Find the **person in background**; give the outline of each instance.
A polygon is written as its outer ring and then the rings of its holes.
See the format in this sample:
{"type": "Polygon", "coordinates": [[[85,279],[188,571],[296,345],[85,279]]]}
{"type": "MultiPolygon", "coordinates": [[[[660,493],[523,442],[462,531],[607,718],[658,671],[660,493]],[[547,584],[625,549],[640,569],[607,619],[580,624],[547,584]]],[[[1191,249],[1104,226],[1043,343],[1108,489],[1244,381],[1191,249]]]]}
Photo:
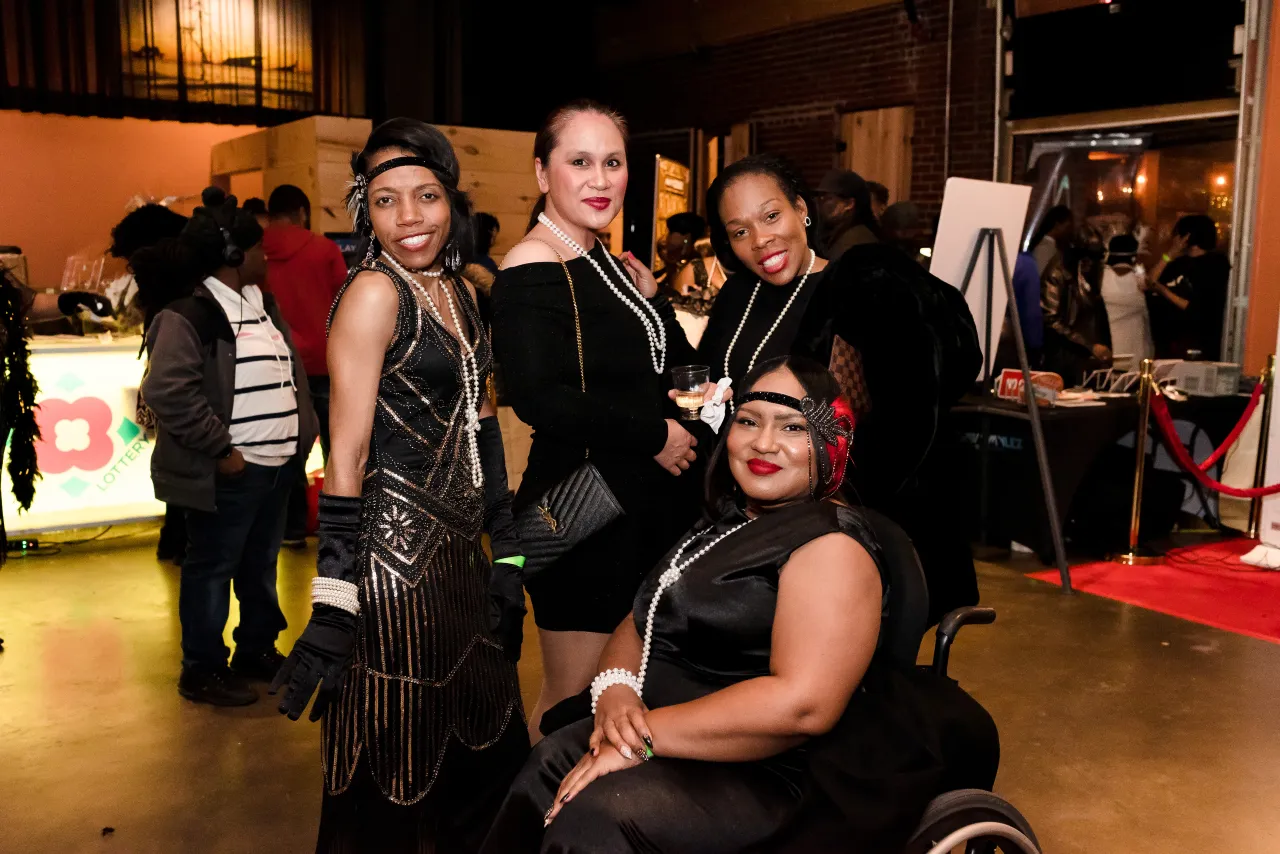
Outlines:
{"type": "Polygon", "coordinates": [[[1084,241],[1052,259],[1041,278],[1041,302],[1045,326],[1044,368],[1060,374],[1068,387],[1078,386],[1091,369],[1108,366],[1111,362],[1110,333],[1105,306],[1100,296],[1103,252],[1100,240],[1084,241]]]}
{"type": "Polygon", "coordinates": [[[498,267],[490,254],[500,232],[500,221],[492,214],[481,212],[472,216],[475,238],[475,257],[464,267],[463,276],[477,289],[477,301],[486,326],[490,324],[491,318],[488,302],[488,298],[498,267]]]}
{"type": "Polygon", "coordinates": [[[697,263],[701,269],[703,287],[706,281],[706,267],[702,265],[696,249],[696,242],[706,235],[706,220],[691,212],[682,212],[673,215],[666,220],[667,234],[663,241],[658,244],[657,253],[664,266],[654,275],[661,291],[669,296],[677,296],[676,281],[685,269],[697,263]]]}
{"type": "Polygon", "coordinates": [[[1187,215],[1175,224],[1171,245],[1148,273],[1150,320],[1156,358],[1186,358],[1199,350],[1199,358],[1215,362],[1222,358],[1222,338],[1231,266],[1225,255],[1217,250],[1217,231],[1215,222],[1207,215],[1187,215]]]}
{"type": "Polygon", "coordinates": [[[877,220],[881,220],[890,204],[890,195],[887,187],[879,182],[869,181],[867,186],[871,199],[871,209],[873,214],[877,220]]]}
{"type": "MultiPolygon", "coordinates": [[[[1034,258],[1030,253],[1020,252],[1016,258],[1012,278],[1016,308],[1028,358],[1028,366],[1033,370],[1039,369],[1041,363],[1045,329],[1041,300],[1041,285],[1034,258]]],[[[996,370],[1021,367],[1017,354],[1012,326],[1006,320],[1003,325],[995,362],[996,370]]]]}
{"type": "Polygon", "coordinates": [[[1029,250],[1035,259],[1039,275],[1043,277],[1051,262],[1056,258],[1060,259],[1068,241],[1074,230],[1074,218],[1070,208],[1060,205],[1052,208],[1047,212],[1033,235],[1029,245],[1029,250]]]}
{"type": "Polygon", "coordinates": [[[1129,370],[1137,368],[1143,359],[1151,358],[1154,352],[1145,293],[1146,283],[1144,274],[1135,267],[1138,248],[1138,240],[1130,234],[1117,234],[1109,240],[1106,262],[1101,281],[1101,296],[1105,304],[1116,366],[1129,370]]]}
{"type": "Polygon", "coordinates": [[[488,271],[491,276],[496,274],[498,270],[498,265],[491,256],[491,251],[497,240],[500,233],[500,222],[494,215],[486,212],[480,212],[474,215],[476,230],[476,255],[473,262],[488,271]]]}
{"type": "MultiPolygon", "coordinates": [[[[140,250],[165,239],[177,238],[187,223],[187,218],[159,204],[145,204],[130,212],[111,230],[112,244],[108,253],[114,257],[128,259],[140,250]]],[[[156,559],[181,565],[186,553],[186,532],[184,511],[182,507],[167,507],[156,550],[156,559]]],[[[122,303],[131,300],[143,311],[143,334],[147,332],[156,314],[168,301],[163,293],[139,293],[136,279],[131,273],[131,281],[121,294],[122,303]]],[[[137,420],[142,423],[150,420],[149,414],[144,415],[145,404],[139,400],[137,420]]]]}
{"type": "Polygon", "coordinates": [[[907,256],[921,264],[924,260],[920,253],[920,249],[925,243],[925,231],[919,207],[914,202],[905,201],[893,204],[885,209],[880,219],[881,234],[883,242],[904,252],[907,256]]]}
{"type": "Polygon", "coordinates": [[[241,207],[241,209],[251,214],[258,223],[264,230],[268,227],[270,218],[268,208],[268,204],[260,198],[254,197],[246,200],[241,207]]]}
{"type": "Polygon", "coordinates": [[[258,288],[267,273],[260,225],[219,188],[210,187],[179,237],[166,239],[133,255],[131,262],[142,290],[148,281],[161,278],[189,289],[189,295],[175,300],[156,315],[146,338],[151,366],[142,384],[142,395],[156,417],[157,433],[151,468],[156,498],[186,508],[188,551],[181,570],[179,598],[183,665],[178,692],[190,700],[224,706],[248,705],[258,698],[248,679],[271,680],[285,659],[275,648],[276,637],[287,625],[277,599],[276,572],[295,457],[315,440],[316,426],[303,368],[274,300],[258,288]],[[229,669],[223,640],[233,580],[240,607],[240,622],[234,632],[236,650],[229,669]]]}
{"type": "MultiPolygon", "coordinates": [[[[330,382],[326,362],[326,329],[330,310],[347,274],[347,265],[338,246],[332,241],[309,230],[311,206],[306,193],[294,185],[284,184],[273,189],[268,201],[269,223],[262,238],[266,259],[266,285],[289,327],[304,370],[310,395],[318,420],[319,438],[324,459],[328,459],[329,445],[328,415],[330,382]]],[[[285,538],[286,544],[297,545],[305,542],[308,511],[305,460],[311,449],[307,446],[298,450],[301,464],[290,499],[285,538]]]]}
{"type": "Polygon", "coordinates": [[[878,242],[877,226],[868,185],[858,174],[847,170],[831,170],[821,181],[815,194],[815,199],[820,215],[825,251],[815,246],[821,256],[831,261],[837,260],[852,247],[878,242]]]}

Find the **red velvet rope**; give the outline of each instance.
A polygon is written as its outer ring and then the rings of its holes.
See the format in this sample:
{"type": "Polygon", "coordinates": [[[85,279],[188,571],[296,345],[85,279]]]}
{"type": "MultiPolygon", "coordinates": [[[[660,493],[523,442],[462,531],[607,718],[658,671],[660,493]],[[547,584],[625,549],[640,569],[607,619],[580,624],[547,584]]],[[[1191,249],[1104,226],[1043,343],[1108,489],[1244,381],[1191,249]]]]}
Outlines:
{"type": "MultiPolygon", "coordinates": [[[[1166,445],[1179,465],[1204,486],[1224,494],[1240,498],[1257,498],[1280,493],[1280,484],[1263,487],[1243,489],[1228,486],[1210,478],[1192,458],[1178,435],[1166,401],[1162,395],[1155,393],[1151,399],[1151,411],[1162,433],[1166,445]]],[[[1235,439],[1234,438],[1229,438],[1222,448],[1226,449],[1235,439]]],[[[1231,436],[1235,437],[1242,428],[1239,424],[1231,436]]]]}
{"type": "Polygon", "coordinates": [[[1264,384],[1260,382],[1255,386],[1248,404],[1241,418],[1221,446],[1214,451],[1205,461],[1199,464],[1198,468],[1203,472],[1207,472],[1236,442],[1240,437],[1263,395],[1264,384]]]}

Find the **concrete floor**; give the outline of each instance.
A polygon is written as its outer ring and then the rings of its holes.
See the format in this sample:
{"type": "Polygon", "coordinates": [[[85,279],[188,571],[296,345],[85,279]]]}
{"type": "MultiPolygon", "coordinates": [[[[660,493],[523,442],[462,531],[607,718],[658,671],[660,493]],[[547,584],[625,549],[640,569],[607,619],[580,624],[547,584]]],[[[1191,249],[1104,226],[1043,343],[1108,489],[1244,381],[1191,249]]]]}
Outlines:
{"type": "MultiPolygon", "coordinates": [[[[58,556],[15,560],[0,570],[0,633],[7,645],[0,657],[0,852],[180,852],[222,854],[258,851],[298,854],[312,850],[319,803],[318,731],[315,725],[288,722],[268,699],[246,709],[220,710],[188,703],[177,696],[176,569],[153,559],[154,531],[120,539],[67,548],[58,556]]],[[[990,709],[1001,729],[1004,757],[997,789],[1025,811],[1048,853],[1192,851],[1276,852],[1280,841],[1280,647],[1086,595],[1069,596],[1020,575],[1027,565],[981,566],[983,597],[1001,614],[995,626],[967,628],[953,656],[953,674],[990,709]]],[[[285,552],[279,586],[291,627],[279,644],[286,652],[305,621],[314,553],[285,552]]],[[[532,640],[521,668],[527,703],[536,689],[541,663],[532,640]]]]}

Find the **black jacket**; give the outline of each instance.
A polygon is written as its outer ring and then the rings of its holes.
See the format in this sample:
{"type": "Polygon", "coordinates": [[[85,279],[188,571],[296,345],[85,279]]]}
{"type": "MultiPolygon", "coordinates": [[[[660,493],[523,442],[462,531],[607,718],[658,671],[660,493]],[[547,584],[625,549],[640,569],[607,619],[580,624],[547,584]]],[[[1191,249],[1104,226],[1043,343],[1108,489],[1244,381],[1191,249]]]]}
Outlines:
{"type": "MultiPolygon", "coordinates": [[[[191,296],[175,301],[157,314],[145,338],[150,361],[141,389],[143,399],[155,415],[157,426],[156,446],[152,456],[152,477],[156,498],[166,503],[214,513],[217,457],[230,443],[230,424],[235,388],[236,345],[233,330],[216,298],[201,284],[191,296]]],[[[309,395],[307,379],[288,329],[272,297],[264,293],[264,308],[292,351],[299,420],[298,450],[305,458],[318,434],[318,423],[309,395]]]]}

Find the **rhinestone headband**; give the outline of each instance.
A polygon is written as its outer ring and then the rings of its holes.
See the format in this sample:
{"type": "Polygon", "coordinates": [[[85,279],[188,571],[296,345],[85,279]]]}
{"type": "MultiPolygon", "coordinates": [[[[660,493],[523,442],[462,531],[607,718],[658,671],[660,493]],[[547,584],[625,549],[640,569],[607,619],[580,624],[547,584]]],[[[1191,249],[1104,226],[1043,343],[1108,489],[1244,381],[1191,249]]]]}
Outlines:
{"type": "Polygon", "coordinates": [[[752,391],[738,400],[739,406],[754,400],[781,405],[801,412],[806,418],[811,429],[819,435],[826,444],[833,445],[840,439],[849,437],[850,429],[838,419],[834,406],[824,401],[816,401],[808,396],[802,400],[782,393],[763,391],[752,391]]]}

